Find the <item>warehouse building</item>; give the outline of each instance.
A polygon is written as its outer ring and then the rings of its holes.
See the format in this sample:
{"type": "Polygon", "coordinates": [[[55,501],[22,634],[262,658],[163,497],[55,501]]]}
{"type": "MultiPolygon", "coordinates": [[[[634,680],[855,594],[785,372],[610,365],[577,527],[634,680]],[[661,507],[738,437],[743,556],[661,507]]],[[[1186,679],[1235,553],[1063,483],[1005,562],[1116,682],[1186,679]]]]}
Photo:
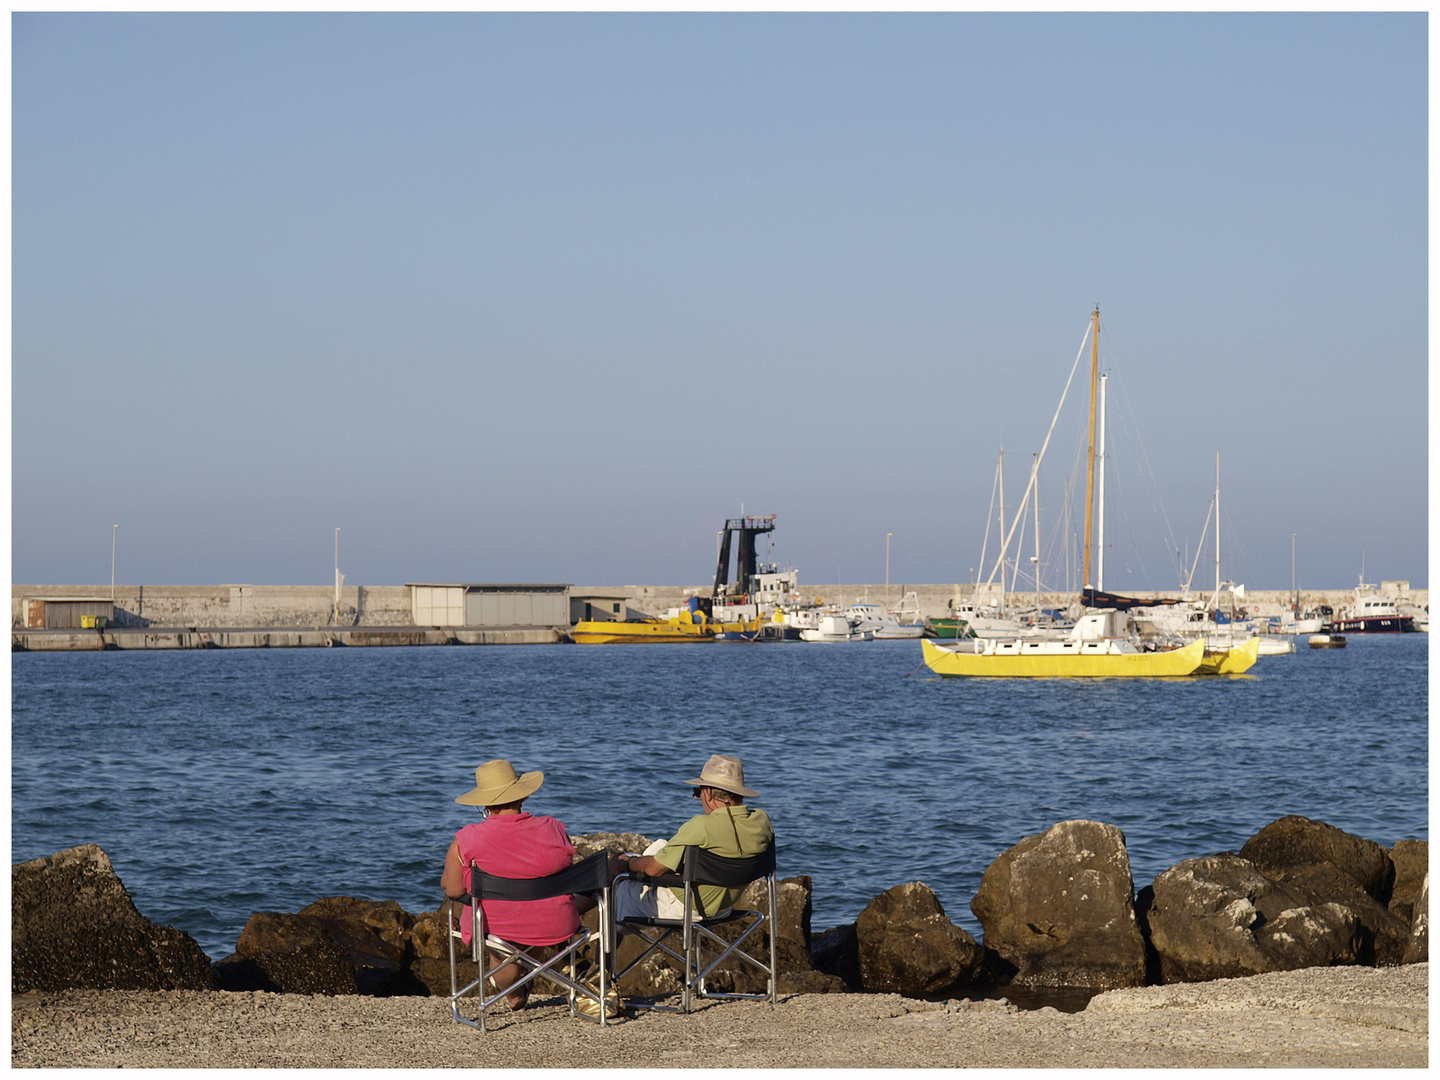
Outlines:
{"type": "Polygon", "coordinates": [[[411,596],[412,619],[416,626],[455,627],[563,627],[569,625],[569,584],[465,583],[407,583],[411,596]]]}

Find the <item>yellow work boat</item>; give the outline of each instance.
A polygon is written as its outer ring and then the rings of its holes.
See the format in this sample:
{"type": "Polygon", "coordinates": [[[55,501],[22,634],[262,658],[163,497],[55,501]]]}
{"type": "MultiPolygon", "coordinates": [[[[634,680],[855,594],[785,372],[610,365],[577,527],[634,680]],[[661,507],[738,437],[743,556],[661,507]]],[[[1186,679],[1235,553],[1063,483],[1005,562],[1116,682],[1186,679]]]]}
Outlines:
{"type": "Polygon", "coordinates": [[[1131,678],[1183,677],[1198,674],[1205,661],[1203,639],[1199,639],[1182,648],[1166,651],[1145,651],[1122,639],[980,640],[951,648],[938,646],[928,639],[922,640],[924,663],[941,677],[1070,678],[1116,677],[1131,678]]]}
{"type": "Polygon", "coordinates": [[[714,641],[716,634],[737,632],[754,636],[759,634],[763,619],[759,618],[745,622],[710,622],[701,615],[694,620],[689,612],[682,612],[679,616],[665,620],[651,620],[628,622],[582,621],[575,624],[569,633],[576,644],[649,643],[714,641]]]}

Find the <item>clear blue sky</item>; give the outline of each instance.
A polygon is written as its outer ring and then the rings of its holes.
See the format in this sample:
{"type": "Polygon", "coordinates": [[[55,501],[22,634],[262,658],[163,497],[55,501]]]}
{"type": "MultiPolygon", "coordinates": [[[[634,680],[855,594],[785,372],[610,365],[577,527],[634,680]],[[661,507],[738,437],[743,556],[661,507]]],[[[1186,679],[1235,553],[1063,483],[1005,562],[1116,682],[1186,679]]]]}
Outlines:
{"type": "MultiPolygon", "coordinates": [[[[1427,15],[1233,15],[13,15],[12,581],[39,584],[107,583],[113,529],[121,584],[329,584],[336,526],[347,585],[433,580],[704,584],[714,572],[715,532],[727,515],[778,514],[771,553],[809,585],[885,580],[897,583],[966,581],[978,569],[999,449],[1005,448],[1007,503],[1017,502],[1096,303],[1102,308],[1101,367],[1111,373],[1107,588],[1175,588],[1178,564],[1200,544],[1220,452],[1224,572],[1254,588],[1289,588],[1293,535],[1302,588],[1399,577],[1427,587],[1427,15]]],[[[1040,513],[1046,585],[1064,584],[1064,487],[1077,462],[1088,388],[1077,382],[1041,471],[1040,513]]]]}

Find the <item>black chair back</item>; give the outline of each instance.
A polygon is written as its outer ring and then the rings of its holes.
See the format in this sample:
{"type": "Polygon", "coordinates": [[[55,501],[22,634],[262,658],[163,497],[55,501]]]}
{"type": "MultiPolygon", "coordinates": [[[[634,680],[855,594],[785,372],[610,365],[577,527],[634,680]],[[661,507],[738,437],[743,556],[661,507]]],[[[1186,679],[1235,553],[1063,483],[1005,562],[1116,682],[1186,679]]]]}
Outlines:
{"type": "Polygon", "coordinates": [[[609,852],[602,850],[563,870],[543,878],[525,879],[501,877],[487,873],[472,864],[472,885],[470,895],[475,900],[533,901],[564,895],[595,893],[605,889],[609,883],[608,872],[609,852]]]}

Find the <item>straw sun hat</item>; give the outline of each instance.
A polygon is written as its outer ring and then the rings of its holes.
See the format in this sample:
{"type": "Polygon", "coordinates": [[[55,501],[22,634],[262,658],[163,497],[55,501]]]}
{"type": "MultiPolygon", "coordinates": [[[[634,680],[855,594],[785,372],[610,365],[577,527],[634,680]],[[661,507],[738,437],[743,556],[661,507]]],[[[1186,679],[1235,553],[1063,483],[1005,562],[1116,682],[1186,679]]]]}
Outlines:
{"type": "Polygon", "coordinates": [[[717,788],[745,797],[757,797],[759,793],[745,786],[741,761],[737,757],[715,754],[710,757],[703,769],[699,778],[686,781],[689,785],[717,788]]]}
{"type": "Polygon", "coordinates": [[[476,788],[456,798],[457,803],[481,806],[501,806],[524,799],[540,788],[544,778],[543,771],[532,771],[518,776],[510,762],[501,758],[484,763],[476,769],[476,788]]]}

